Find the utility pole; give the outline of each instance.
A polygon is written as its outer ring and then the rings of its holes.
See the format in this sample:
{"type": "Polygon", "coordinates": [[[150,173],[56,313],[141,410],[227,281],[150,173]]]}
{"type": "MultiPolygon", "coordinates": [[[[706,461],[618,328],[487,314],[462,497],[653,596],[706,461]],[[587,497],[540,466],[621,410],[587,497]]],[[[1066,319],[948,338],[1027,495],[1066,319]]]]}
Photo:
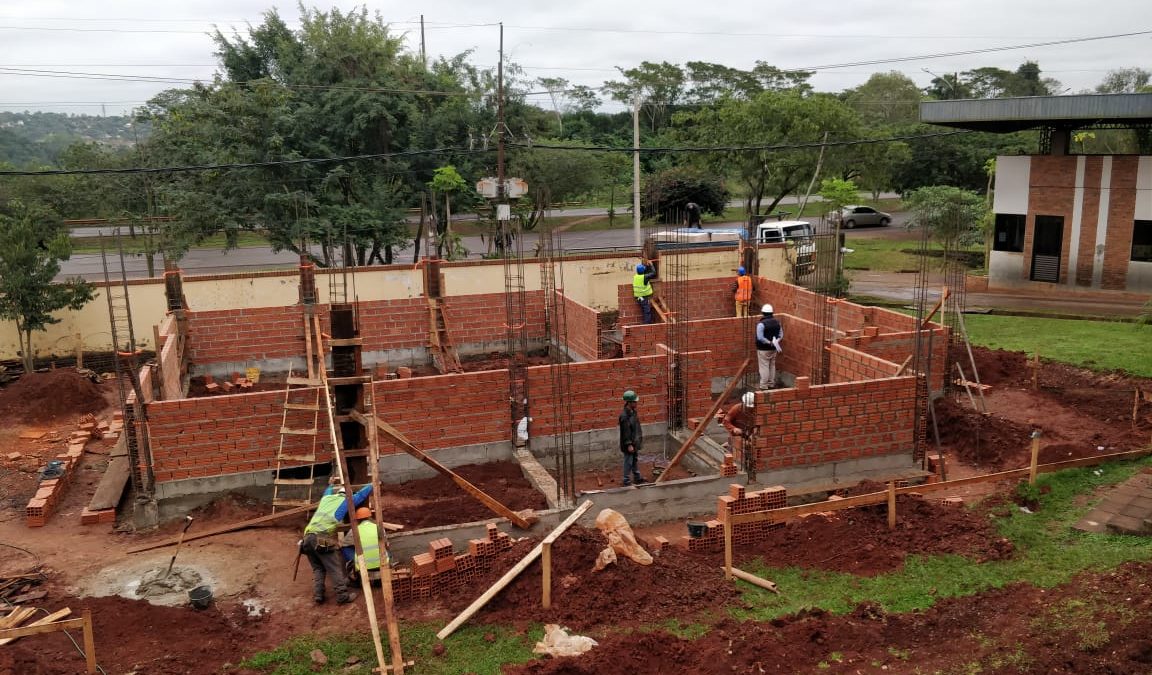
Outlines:
{"type": "Polygon", "coordinates": [[[641,230],[640,165],[640,156],[639,117],[641,98],[638,90],[634,97],[633,106],[633,138],[634,142],[633,163],[633,222],[635,245],[639,248],[642,244],[641,230]]]}
{"type": "Polygon", "coordinates": [[[504,45],[504,35],[502,21],[499,25],[499,48],[497,102],[497,202],[498,206],[504,202],[505,196],[505,135],[504,106],[503,69],[504,45]]]}
{"type": "Polygon", "coordinates": [[[424,15],[420,14],[420,44],[421,46],[420,51],[423,65],[426,70],[427,67],[425,33],[424,15]]]}

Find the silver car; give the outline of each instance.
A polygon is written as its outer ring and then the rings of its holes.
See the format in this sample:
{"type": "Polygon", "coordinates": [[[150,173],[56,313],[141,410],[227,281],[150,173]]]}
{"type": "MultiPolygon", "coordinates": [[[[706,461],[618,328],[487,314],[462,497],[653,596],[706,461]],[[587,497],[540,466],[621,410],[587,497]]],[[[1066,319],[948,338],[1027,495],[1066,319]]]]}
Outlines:
{"type": "Polygon", "coordinates": [[[889,213],[882,212],[868,206],[848,205],[837,211],[830,212],[827,217],[834,222],[837,218],[841,222],[841,226],[846,229],[851,229],[859,225],[871,225],[888,226],[891,222],[892,218],[889,213]]]}

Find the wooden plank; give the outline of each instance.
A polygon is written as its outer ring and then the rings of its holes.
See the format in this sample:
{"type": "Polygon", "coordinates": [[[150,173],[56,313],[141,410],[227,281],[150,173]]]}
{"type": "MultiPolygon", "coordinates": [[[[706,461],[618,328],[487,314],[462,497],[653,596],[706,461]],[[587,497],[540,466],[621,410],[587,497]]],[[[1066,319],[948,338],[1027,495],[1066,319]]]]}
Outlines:
{"type": "Polygon", "coordinates": [[[123,448],[126,436],[122,434],[104,473],[88,505],[89,510],[98,511],[116,507],[120,502],[129,479],[130,469],[130,463],[127,454],[115,454],[116,450],[123,448]]]}
{"type": "MultiPolygon", "coordinates": [[[[241,530],[269,523],[290,516],[302,514],[315,509],[319,502],[314,502],[308,505],[236,523],[185,537],[186,542],[241,530]]],[[[177,544],[178,538],[172,538],[127,549],[126,554],[138,553],[177,544]]]]}
{"type": "Polygon", "coordinates": [[[932,319],[942,306],[949,296],[950,292],[947,286],[944,286],[939,300],[925,317],[921,324],[920,329],[925,329],[931,323],[932,319]]]}
{"type": "Polygon", "coordinates": [[[775,593],[780,594],[776,583],[771,581],[736,568],[730,568],[729,571],[731,575],[742,580],[775,593]]]}
{"type": "Polygon", "coordinates": [[[15,607],[12,612],[0,620],[0,629],[13,628],[18,626],[31,617],[37,612],[34,608],[26,607],[15,607]]]}
{"type": "Polygon", "coordinates": [[[738,384],[745,371],[751,363],[751,357],[747,357],[737,370],[730,383],[713,405],[708,414],[704,416],[691,435],[682,445],[662,473],[654,482],[658,483],[662,482],[670,475],[672,470],[703,433],[716,413],[724,404],[728,397],[738,384]]]}
{"type": "Polygon", "coordinates": [[[897,515],[896,508],[896,488],[894,480],[888,483],[887,501],[888,503],[888,529],[894,529],[896,525],[896,519],[897,515]]]}
{"type": "Polygon", "coordinates": [[[94,637],[91,610],[86,608],[83,613],[83,628],[84,648],[87,672],[94,675],[97,671],[97,664],[95,656],[94,637]]]}
{"type": "Polygon", "coordinates": [[[551,606],[551,586],[552,578],[551,558],[552,542],[546,540],[542,545],[542,607],[549,610],[551,606]]]}
{"type": "Polygon", "coordinates": [[[1039,430],[1034,430],[1031,435],[1031,451],[1030,456],[1029,479],[1029,484],[1035,484],[1036,478],[1038,471],[1038,462],[1040,447],[1040,439],[1041,435],[1039,430]]]}
{"type": "MultiPolygon", "coordinates": [[[[484,492],[461,476],[445,466],[422,451],[409,441],[401,432],[377,417],[375,421],[376,428],[392,439],[401,449],[430,467],[454,481],[457,485],[495,513],[507,519],[522,529],[527,529],[532,524],[527,520],[484,492]]],[[[366,426],[373,424],[364,415],[356,411],[352,411],[351,416],[357,421],[366,426]]]]}
{"type": "MultiPolygon", "coordinates": [[[[542,554],[544,542],[541,542],[511,569],[489,588],[474,602],[437,634],[437,638],[442,640],[449,636],[478,611],[518,576],[525,569],[542,554]]],[[[587,511],[592,507],[593,503],[589,501],[585,501],[551,532],[546,539],[552,541],[566,530],[587,511]]]]}
{"type": "Polygon", "coordinates": [[[732,514],[728,513],[724,521],[724,534],[725,578],[730,581],[733,576],[733,531],[732,514]]]}
{"type": "Polygon", "coordinates": [[[7,629],[0,631],[0,646],[6,645],[23,636],[55,631],[59,628],[47,627],[50,624],[60,621],[71,614],[70,608],[64,608],[28,625],[21,628],[17,628],[7,629]],[[36,628],[41,628],[41,630],[33,630],[36,628]]]}

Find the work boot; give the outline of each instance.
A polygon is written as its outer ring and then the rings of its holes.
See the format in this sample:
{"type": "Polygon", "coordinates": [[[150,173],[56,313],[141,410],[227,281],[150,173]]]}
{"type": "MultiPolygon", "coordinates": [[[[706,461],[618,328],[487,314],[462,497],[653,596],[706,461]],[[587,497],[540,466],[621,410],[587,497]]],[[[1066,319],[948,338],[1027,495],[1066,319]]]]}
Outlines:
{"type": "Polygon", "coordinates": [[[323,595],[319,595],[313,597],[314,604],[319,605],[323,604],[325,602],[325,598],[323,595]]]}
{"type": "Polygon", "coordinates": [[[349,592],[346,597],[338,598],[337,604],[341,605],[348,604],[353,602],[357,599],[358,595],[356,592],[349,592]]]}
{"type": "Polygon", "coordinates": [[[632,481],[637,485],[639,485],[644,484],[648,482],[647,480],[640,476],[638,476],[632,481]]]}
{"type": "Polygon", "coordinates": [[[630,480],[625,480],[622,482],[622,486],[628,487],[626,486],[631,486],[632,484],[630,480]]]}

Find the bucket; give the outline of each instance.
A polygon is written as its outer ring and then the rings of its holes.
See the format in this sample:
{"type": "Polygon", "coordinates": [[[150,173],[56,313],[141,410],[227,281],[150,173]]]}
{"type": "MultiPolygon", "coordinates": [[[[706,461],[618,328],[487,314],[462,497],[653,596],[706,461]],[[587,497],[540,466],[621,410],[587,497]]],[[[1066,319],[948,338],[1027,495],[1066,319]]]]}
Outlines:
{"type": "Polygon", "coordinates": [[[693,538],[699,538],[703,536],[707,528],[706,523],[689,521],[687,525],[689,536],[693,538]]]}
{"type": "Polygon", "coordinates": [[[213,598],[212,592],[208,586],[198,586],[188,592],[189,600],[192,606],[197,609],[206,609],[211,605],[213,598]]]}

